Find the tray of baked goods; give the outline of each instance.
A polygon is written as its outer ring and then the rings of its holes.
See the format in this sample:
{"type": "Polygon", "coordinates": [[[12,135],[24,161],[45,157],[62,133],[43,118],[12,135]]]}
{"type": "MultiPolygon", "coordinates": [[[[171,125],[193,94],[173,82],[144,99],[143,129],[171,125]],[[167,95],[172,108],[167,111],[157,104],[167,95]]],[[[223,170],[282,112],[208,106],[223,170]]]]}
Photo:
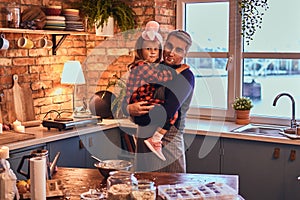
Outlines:
{"type": "MultiPolygon", "coordinates": [[[[46,189],[46,197],[55,197],[64,196],[63,192],[63,188],[62,181],[60,180],[47,180],[46,189]]],[[[30,179],[26,180],[18,180],[17,185],[18,190],[20,195],[20,199],[29,199],[31,198],[30,187],[30,179]]]]}
{"type": "Polygon", "coordinates": [[[213,182],[209,183],[205,183],[207,184],[199,183],[184,184],[168,185],[162,185],[158,186],[158,194],[162,199],[167,200],[202,200],[218,199],[227,200],[238,200],[243,199],[238,194],[238,192],[226,184],[222,183],[213,182]]]}

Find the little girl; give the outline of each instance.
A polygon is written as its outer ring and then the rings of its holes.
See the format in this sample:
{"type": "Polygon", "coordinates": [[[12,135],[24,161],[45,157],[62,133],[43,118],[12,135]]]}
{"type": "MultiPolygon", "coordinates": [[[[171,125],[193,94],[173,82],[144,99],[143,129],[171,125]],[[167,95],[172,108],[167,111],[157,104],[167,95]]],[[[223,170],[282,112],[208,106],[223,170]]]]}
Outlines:
{"type": "MultiPolygon", "coordinates": [[[[163,83],[169,81],[183,70],[187,68],[185,67],[174,70],[164,65],[159,65],[162,58],[162,36],[158,33],[159,29],[159,25],[156,21],[151,21],[146,24],[146,27],[142,34],[138,39],[136,43],[136,53],[134,61],[128,66],[130,72],[129,76],[127,80],[126,100],[126,104],[130,104],[136,102],[147,101],[149,105],[158,105],[164,102],[164,100],[155,98],[155,92],[157,87],[160,86],[159,83],[163,83]]],[[[167,130],[157,127],[157,131],[149,138],[144,141],[148,148],[156,155],[162,160],[166,160],[162,152],[161,145],[154,145],[160,142],[167,130]]],[[[131,118],[136,124],[142,126],[146,126],[151,120],[148,113],[144,115],[132,117],[131,118]]],[[[165,123],[171,123],[169,121],[165,123]]]]}

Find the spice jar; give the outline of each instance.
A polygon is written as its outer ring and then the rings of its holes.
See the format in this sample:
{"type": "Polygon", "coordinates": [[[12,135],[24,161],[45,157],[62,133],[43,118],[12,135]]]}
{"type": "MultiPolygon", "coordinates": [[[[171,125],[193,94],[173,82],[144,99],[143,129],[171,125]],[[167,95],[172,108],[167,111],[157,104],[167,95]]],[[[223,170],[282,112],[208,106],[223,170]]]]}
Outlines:
{"type": "Polygon", "coordinates": [[[131,193],[133,185],[135,185],[137,181],[136,180],[136,179],[132,173],[128,171],[112,171],[114,172],[110,172],[110,175],[107,180],[107,199],[110,200],[130,200],[131,198],[131,193]]]}
{"type": "Polygon", "coordinates": [[[148,179],[137,180],[137,185],[134,186],[132,190],[132,194],[131,195],[133,200],[155,200],[156,198],[156,188],[153,181],[147,180],[148,179]]]}

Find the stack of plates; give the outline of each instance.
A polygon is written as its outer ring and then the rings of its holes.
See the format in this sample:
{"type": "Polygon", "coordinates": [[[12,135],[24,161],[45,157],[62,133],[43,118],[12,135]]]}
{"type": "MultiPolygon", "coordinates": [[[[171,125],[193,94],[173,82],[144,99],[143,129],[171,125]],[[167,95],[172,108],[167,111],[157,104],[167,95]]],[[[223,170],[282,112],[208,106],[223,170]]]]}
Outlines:
{"type": "Polygon", "coordinates": [[[59,30],[65,30],[66,27],[65,16],[46,16],[46,24],[44,28],[44,29],[59,30]]]}
{"type": "Polygon", "coordinates": [[[66,20],[66,29],[64,30],[73,31],[84,31],[83,23],[82,20],[79,15],[79,10],[75,9],[64,9],[62,13],[64,16],[66,20]]]}

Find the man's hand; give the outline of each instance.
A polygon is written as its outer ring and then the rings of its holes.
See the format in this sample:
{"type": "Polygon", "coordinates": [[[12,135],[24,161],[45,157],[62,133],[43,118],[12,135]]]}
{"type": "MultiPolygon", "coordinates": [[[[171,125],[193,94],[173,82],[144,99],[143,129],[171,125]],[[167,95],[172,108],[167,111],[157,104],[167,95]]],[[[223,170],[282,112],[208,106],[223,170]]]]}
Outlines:
{"type": "Polygon", "coordinates": [[[140,116],[146,114],[152,109],[154,108],[154,105],[148,105],[148,102],[146,101],[140,101],[142,102],[133,103],[128,105],[127,108],[128,113],[132,116],[140,116]]]}

